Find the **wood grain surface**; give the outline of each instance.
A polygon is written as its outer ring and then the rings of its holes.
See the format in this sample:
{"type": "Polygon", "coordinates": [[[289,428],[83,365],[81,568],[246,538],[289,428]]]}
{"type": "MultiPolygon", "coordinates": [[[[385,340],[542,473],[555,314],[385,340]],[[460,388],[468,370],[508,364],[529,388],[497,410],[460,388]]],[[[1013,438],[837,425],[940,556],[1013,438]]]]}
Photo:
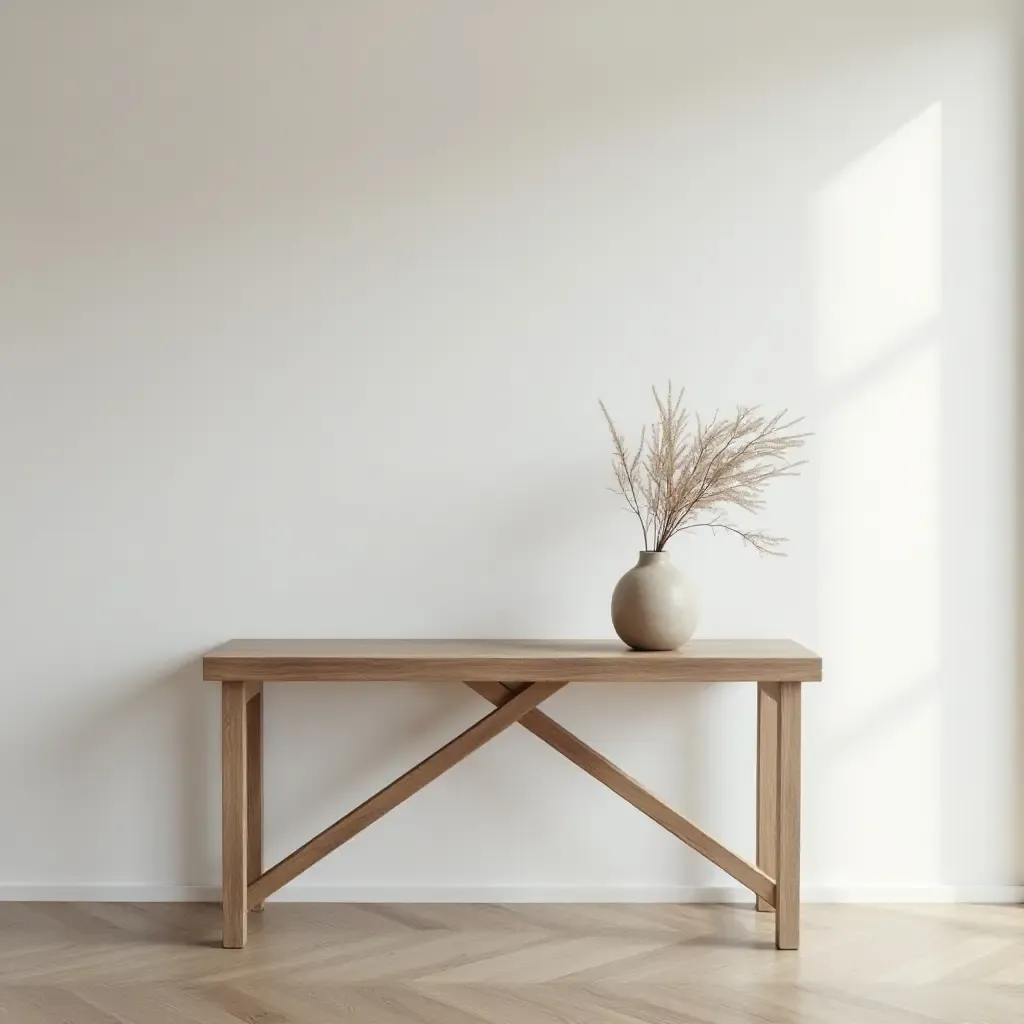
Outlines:
{"type": "MultiPolygon", "coordinates": [[[[777,686],[773,683],[760,682],[758,689],[757,703],[756,856],[756,865],[772,878],[776,877],[777,835],[778,706],[777,686]]],[[[774,903],[758,897],[756,907],[759,912],[766,912],[773,909],[774,903]]]]}
{"type": "Polygon", "coordinates": [[[219,946],[219,909],[210,904],[29,904],[0,902],[0,1022],[10,1024],[568,1024],[1021,1024],[1024,1001],[1024,911],[1015,906],[905,906],[809,905],[805,908],[803,950],[797,954],[774,951],[771,917],[737,905],[466,905],[270,903],[265,914],[252,917],[248,950],[228,955],[219,946]]]}
{"type": "Polygon", "coordinates": [[[801,684],[784,682],[778,685],[777,776],[777,857],[776,944],[779,949],[793,950],[799,947],[800,923],[801,773],[801,684]]]}
{"type": "Polygon", "coordinates": [[[222,684],[222,805],[223,945],[227,948],[243,948],[246,942],[247,930],[246,876],[248,863],[247,790],[246,776],[248,767],[246,713],[246,684],[240,681],[227,681],[222,684]]]}
{"type": "Polygon", "coordinates": [[[695,640],[674,652],[633,652],[616,641],[493,640],[352,640],[233,640],[207,653],[203,659],[203,677],[209,681],[248,680],[263,682],[334,682],[357,681],[388,682],[454,682],[468,679],[490,682],[560,681],[583,682],[699,682],[776,680],[805,682],[821,680],[821,659],[813,652],[790,640],[695,640]]]}

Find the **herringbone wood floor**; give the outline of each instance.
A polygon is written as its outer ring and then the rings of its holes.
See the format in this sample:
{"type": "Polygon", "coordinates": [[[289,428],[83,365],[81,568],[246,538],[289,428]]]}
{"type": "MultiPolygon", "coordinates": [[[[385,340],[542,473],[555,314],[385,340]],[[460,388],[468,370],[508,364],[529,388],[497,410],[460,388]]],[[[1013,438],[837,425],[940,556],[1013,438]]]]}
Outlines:
{"type": "Polygon", "coordinates": [[[220,908],[193,904],[0,904],[0,1023],[9,1024],[318,1024],[341,1021],[362,1024],[624,1024],[635,1021],[651,1024],[795,1024],[1021,1024],[1024,1020],[1024,908],[951,906],[878,907],[809,905],[804,908],[803,948],[797,953],[774,950],[772,918],[744,907],[668,906],[272,905],[251,920],[249,946],[241,952],[220,949],[220,908]]]}

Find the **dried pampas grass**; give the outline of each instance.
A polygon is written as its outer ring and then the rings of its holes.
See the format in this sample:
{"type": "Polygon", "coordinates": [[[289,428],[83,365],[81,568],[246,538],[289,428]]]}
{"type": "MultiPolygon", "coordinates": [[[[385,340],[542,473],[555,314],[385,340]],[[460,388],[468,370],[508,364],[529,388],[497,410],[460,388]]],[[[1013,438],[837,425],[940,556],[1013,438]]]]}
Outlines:
{"type": "Polygon", "coordinates": [[[757,514],[766,506],[761,493],[776,478],[795,475],[802,462],[791,458],[810,435],[794,431],[803,418],[787,420],[786,410],[768,418],[756,408],[739,407],[732,418],[714,417],[706,423],[683,407],[683,392],[674,397],[671,382],[664,398],[652,387],[658,415],[655,422],[642,429],[637,450],[631,453],[603,402],[599,403],[613,438],[613,465],[618,491],[640,521],[646,550],[663,551],[669,540],[682,531],[703,528],[735,534],[762,554],[785,554],[779,549],[786,540],[758,529],[743,529],[729,519],[727,510],[732,506],[757,514]]]}

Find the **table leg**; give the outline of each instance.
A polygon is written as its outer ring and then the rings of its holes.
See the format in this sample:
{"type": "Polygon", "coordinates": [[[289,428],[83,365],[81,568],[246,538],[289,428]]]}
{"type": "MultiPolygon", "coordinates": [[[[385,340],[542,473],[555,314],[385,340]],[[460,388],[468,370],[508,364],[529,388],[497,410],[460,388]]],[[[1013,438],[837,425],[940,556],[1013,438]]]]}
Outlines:
{"type": "MultiPolygon", "coordinates": [[[[778,684],[762,681],[758,684],[757,703],[757,780],[756,865],[772,878],[776,877],[777,830],[778,744],[778,684]]],[[[762,913],[774,909],[767,900],[757,896],[756,909],[762,913]]]]}
{"type": "Polygon", "coordinates": [[[801,682],[783,682],[778,684],[778,759],[777,854],[776,945],[778,949],[797,949],[799,945],[800,892],[801,741],[801,682]]]}
{"type": "MultiPolygon", "coordinates": [[[[263,872],[263,683],[250,684],[250,695],[246,703],[247,819],[247,884],[251,884],[263,872]]],[[[250,909],[257,912],[264,910],[264,903],[260,902],[250,909]]]]}
{"type": "Polygon", "coordinates": [[[222,880],[223,946],[227,948],[240,948],[245,945],[247,934],[246,881],[247,865],[247,813],[246,772],[247,768],[246,683],[226,680],[222,685],[222,880]]]}

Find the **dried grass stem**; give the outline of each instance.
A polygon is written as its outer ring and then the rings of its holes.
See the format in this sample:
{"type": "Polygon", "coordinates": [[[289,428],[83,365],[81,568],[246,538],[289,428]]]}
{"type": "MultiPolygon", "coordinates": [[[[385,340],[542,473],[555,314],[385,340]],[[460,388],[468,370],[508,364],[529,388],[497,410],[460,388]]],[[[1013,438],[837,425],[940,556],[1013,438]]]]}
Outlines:
{"type": "Polygon", "coordinates": [[[733,506],[755,515],[764,509],[763,490],[775,479],[796,474],[803,462],[791,458],[810,435],[795,431],[802,418],[788,419],[786,410],[767,418],[755,407],[739,407],[730,419],[715,415],[708,423],[691,414],[682,404],[683,392],[674,397],[671,381],[664,398],[652,387],[657,410],[657,420],[642,429],[637,449],[632,453],[603,402],[599,403],[612,437],[616,489],[641,524],[645,550],[663,551],[669,540],[683,530],[706,528],[734,534],[763,554],[784,554],[780,549],[785,539],[758,529],[746,529],[729,520],[726,510],[733,506]]]}

